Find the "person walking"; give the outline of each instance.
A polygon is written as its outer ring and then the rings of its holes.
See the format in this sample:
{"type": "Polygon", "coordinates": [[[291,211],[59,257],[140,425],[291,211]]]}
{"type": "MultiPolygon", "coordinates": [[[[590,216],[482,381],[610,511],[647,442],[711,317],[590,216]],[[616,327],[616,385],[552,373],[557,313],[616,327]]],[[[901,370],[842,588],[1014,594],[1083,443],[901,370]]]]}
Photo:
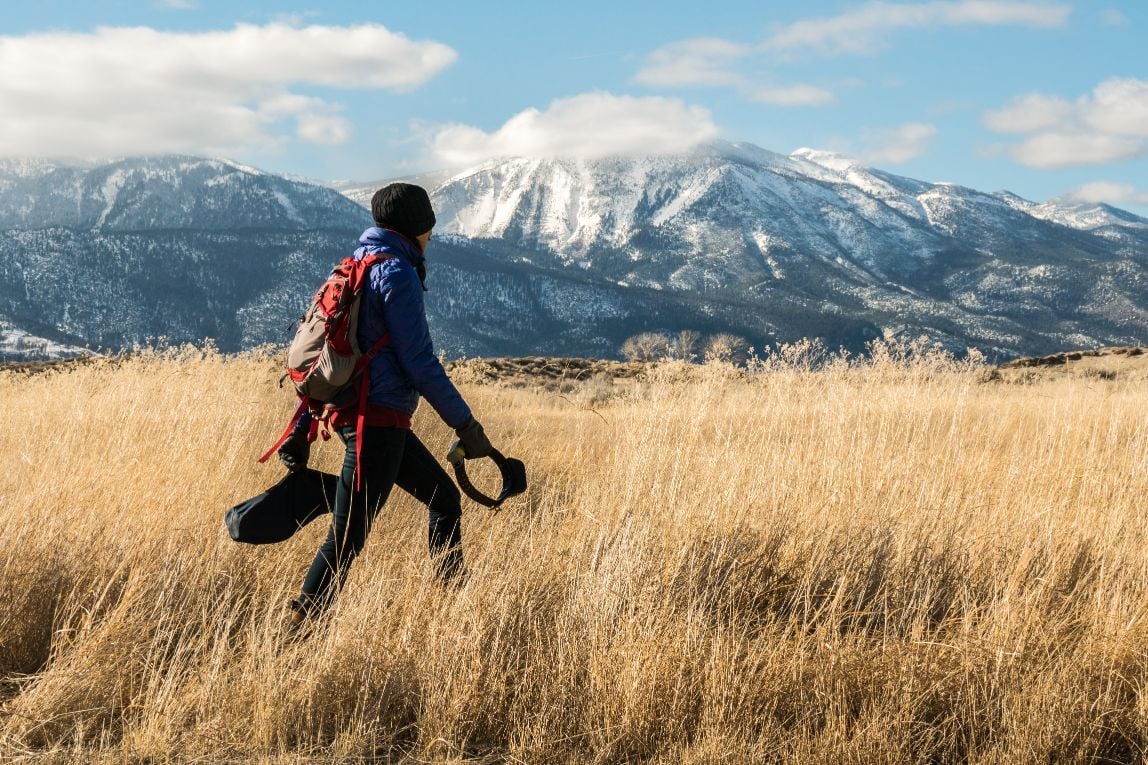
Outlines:
{"type": "MultiPolygon", "coordinates": [[[[411,429],[411,419],[421,398],[425,398],[441,419],[458,433],[468,459],[487,457],[493,446],[435,354],[425,314],[425,253],[436,219],[426,190],[413,184],[393,183],[375,192],[371,202],[375,225],[361,235],[354,259],[374,253],[386,258],[370,268],[361,301],[357,332],[359,347],[370,348],[388,333],[391,339],[370,362],[361,445],[356,431],[358,411],[333,414],[329,423],[345,445],[345,454],[335,494],[330,528],[305,577],[299,597],[291,601],[291,623],[300,625],[324,612],[332,604],[354,560],[363,547],[373,521],[395,484],[428,507],[428,545],[437,576],[446,583],[459,583],[466,575],[461,543],[461,497],[452,479],[411,429]]],[[[306,467],[312,435],[310,414],[306,412],[278,451],[279,460],[291,471],[306,467]]]]}

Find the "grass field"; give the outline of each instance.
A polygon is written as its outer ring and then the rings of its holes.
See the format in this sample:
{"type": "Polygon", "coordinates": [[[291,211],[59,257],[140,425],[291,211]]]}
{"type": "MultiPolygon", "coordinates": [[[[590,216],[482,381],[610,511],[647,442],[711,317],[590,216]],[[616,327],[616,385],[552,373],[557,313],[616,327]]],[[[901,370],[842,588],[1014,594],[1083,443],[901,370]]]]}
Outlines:
{"type": "MultiPolygon", "coordinates": [[[[332,617],[302,644],[283,641],[284,603],[296,590],[325,530],[318,522],[281,545],[256,548],[233,543],[222,525],[222,511],[280,478],[280,467],[255,464],[291,410],[273,358],[183,350],[38,372],[0,372],[0,397],[9,408],[0,440],[0,762],[910,763],[1143,762],[1148,751],[1148,367],[1120,358],[1119,369],[991,370],[916,349],[887,348],[865,364],[837,360],[813,372],[803,347],[742,372],[721,365],[660,364],[637,378],[492,382],[459,366],[460,385],[498,448],[527,462],[532,489],[496,515],[471,505],[464,510],[464,540],[472,578],[458,591],[436,585],[425,551],[425,514],[409,498],[395,496],[382,512],[332,617]]],[[[424,406],[415,427],[435,453],[446,453],[451,433],[424,406]]],[[[341,456],[333,443],[320,447],[311,464],[333,471],[341,456]]]]}

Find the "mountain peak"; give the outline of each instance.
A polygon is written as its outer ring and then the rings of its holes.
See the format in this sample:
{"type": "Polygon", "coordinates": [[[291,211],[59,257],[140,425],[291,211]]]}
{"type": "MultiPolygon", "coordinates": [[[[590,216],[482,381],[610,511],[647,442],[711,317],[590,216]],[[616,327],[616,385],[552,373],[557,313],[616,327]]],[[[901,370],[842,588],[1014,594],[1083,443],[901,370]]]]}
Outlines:
{"type": "Polygon", "coordinates": [[[789,154],[791,158],[808,161],[834,171],[845,172],[851,169],[862,167],[857,161],[845,155],[831,151],[802,147],[789,154]]]}
{"type": "Polygon", "coordinates": [[[123,158],[96,166],[61,163],[24,161],[0,163],[0,229],[28,231],[56,228],[134,231],[201,229],[226,226],[269,230],[283,228],[302,230],[345,226],[351,230],[370,221],[368,216],[362,215],[334,190],[279,177],[231,160],[172,154],[123,158]]]}

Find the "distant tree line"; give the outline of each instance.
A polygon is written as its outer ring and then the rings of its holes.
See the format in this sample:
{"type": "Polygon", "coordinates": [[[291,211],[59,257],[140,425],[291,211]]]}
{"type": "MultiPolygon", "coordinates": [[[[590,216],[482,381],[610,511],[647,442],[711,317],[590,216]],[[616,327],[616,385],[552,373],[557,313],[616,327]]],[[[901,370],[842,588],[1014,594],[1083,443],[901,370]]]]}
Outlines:
{"type": "Polygon", "coordinates": [[[633,335],[623,343],[620,350],[624,358],[631,361],[643,361],[678,360],[690,362],[701,362],[743,364],[752,350],[747,338],[729,333],[720,333],[704,336],[695,330],[683,330],[676,333],[658,332],[646,332],[633,335]]]}

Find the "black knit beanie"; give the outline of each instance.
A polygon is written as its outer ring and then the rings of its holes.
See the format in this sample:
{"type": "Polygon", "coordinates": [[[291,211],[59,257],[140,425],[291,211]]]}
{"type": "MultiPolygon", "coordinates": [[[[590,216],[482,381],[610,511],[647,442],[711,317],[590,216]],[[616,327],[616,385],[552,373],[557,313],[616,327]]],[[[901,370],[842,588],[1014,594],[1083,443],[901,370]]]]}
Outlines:
{"type": "Polygon", "coordinates": [[[426,190],[419,186],[405,183],[392,183],[378,190],[372,198],[372,213],[377,226],[394,230],[413,241],[419,236],[431,230],[437,222],[426,190]]]}

